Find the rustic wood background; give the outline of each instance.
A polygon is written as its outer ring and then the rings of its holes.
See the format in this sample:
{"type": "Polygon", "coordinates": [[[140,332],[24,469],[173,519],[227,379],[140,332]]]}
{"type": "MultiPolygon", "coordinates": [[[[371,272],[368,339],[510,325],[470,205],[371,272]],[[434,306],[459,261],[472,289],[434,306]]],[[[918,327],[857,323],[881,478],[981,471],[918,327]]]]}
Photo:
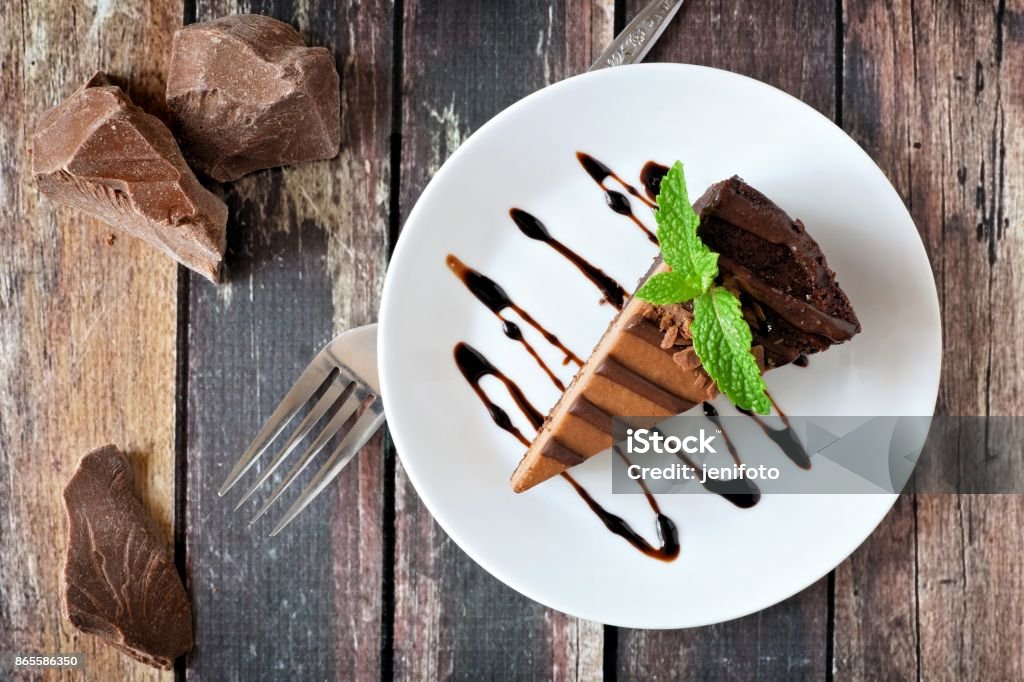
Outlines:
{"type": "MultiPolygon", "coordinates": [[[[500,109],[542,86],[582,71],[643,0],[300,0],[275,2],[219,0],[44,0],[3,3],[0,23],[0,651],[86,652],[91,679],[375,679],[713,679],[1023,679],[1024,497],[904,496],[866,544],[826,578],[782,604],[738,621],[686,632],[613,629],[547,610],[498,583],[463,554],[434,523],[407,480],[387,437],[379,437],[312,513],[275,542],[257,541],[215,491],[228,467],[318,347],[340,330],[374,320],[389,251],[424,184],[461,141],[500,109]],[[29,176],[28,145],[37,118],[100,67],[122,80],[136,101],[160,116],[170,37],[178,25],[244,11],[271,14],[296,25],[310,42],[333,50],[342,78],[343,152],[332,161],[261,172],[216,189],[229,204],[229,283],[215,288],[129,238],[107,244],[108,228],[40,197],[29,176]],[[59,494],[80,453],[109,441],[131,451],[141,494],[169,536],[195,603],[196,647],[173,673],[159,673],[77,634],[60,615],[57,589],[66,530],[59,494]]],[[[945,354],[938,409],[945,414],[1024,414],[1024,233],[1024,0],[689,0],[649,59],[705,64],[752,75],[797,96],[843,126],[876,160],[904,198],[928,247],[943,307],[945,354]]]]}

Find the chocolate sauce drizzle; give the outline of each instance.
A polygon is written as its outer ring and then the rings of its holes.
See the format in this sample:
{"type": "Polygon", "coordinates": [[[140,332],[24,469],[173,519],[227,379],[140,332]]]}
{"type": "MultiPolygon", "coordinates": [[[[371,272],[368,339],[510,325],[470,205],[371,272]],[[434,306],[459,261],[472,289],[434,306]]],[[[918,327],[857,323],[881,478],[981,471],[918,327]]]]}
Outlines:
{"type": "Polygon", "coordinates": [[[707,419],[713,423],[719,430],[726,444],[732,458],[737,466],[742,463],[741,459],[735,446],[722,424],[718,410],[708,401],[702,402],[702,409],[707,419]]]}
{"type": "MultiPolygon", "coordinates": [[[[656,547],[634,531],[625,520],[605,509],[566,471],[560,475],[566,479],[611,532],[624,538],[636,549],[647,556],[666,562],[670,562],[676,559],[680,552],[677,526],[671,519],[662,513],[656,499],[643,481],[638,481],[651,509],[656,515],[658,536],[660,545],[656,547]]],[[[632,461],[615,445],[614,452],[629,466],[632,461]]]]}
{"type": "MultiPolygon", "coordinates": [[[[704,485],[707,490],[720,495],[740,508],[749,508],[754,506],[761,500],[761,493],[757,485],[748,479],[718,480],[707,480],[704,485]]],[[[701,405],[705,415],[719,430],[736,465],[743,464],[735,445],[722,424],[717,409],[707,401],[701,405]]]]}
{"type": "MultiPolygon", "coordinates": [[[[480,380],[485,376],[493,376],[502,382],[521,411],[535,429],[539,429],[545,418],[529,401],[515,382],[510,379],[478,351],[468,344],[459,341],[454,350],[455,361],[461,372],[485,406],[495,424],[518,439],[524,446],[529,447],[530,442],[512,422],[506,411],[492,401],[480,385],[480,380]]],[[[640,535],[623,519],[604,508],[566,471],[560,475],[566,479],[588,506],[599,518],[608,530],[624,539],[647,556],[668,562],[678,557],[680,550],[677,527],[673,521],[662,513],[652,494],[643,485],[643,490],[652,509],[656,513],[658,534],[661,546],[656,548],[640,535]]]]}
{"type": "Polygon", "coordinates": [[[604,182],[609,178],[613,179],[631,195],[637,198],[651,208],[657,208],[653,199],[649,200],[645,197],[633,186],[626,182],[606,165],[585,152],[577,152],[577,159],[591,178],[603,188],[605,188],[604,182]]]}
{"type": "Polygon", "coordinates": [[[519,326],[514,322],[504,317],[503,312],[507,309],[514,311],[525,321],[533,327],[552,345],[565,354],[563,365],[573,362],[578,366],[583,366],[583,361],[563,344],[557,337],[540,324],[528,313],[513,301],[501,286],[485,275],[467,266],[454,255],[450,254],[446,258],[446,264],[475,297],[496,315],[501,320],[504,334],[509,338],[522,344],[559,390],[565,390],[565,385],[553,372],[539,355],[533,346],[525,339],[519,326]]]}
{"type": "Polygon", "coordinates": [[[629,199],[621,192],[609,188],[605,183],[609,177],[613,178],[629,192],[638,197],[648,205],[654,207],[653,203],[644,199],[635,188],[626,183],[607,166],[590,155],[583,152],[577,152],[577,158],[583,168],[605,193],[606,202],[609,208],[616,213],[630,218],[635,225],[646,234],[647,238],[655,245],[659,244],[657,237],[634,213],[629,199]]]}
{"type": "Polygon", "coordinates": [[[783,428],[777,429],[769,425],[757,415],[750,411],[737,407],[739,411],[754,420],[762,430],[782,451],[790,460],[802,469],[807,470],[811,469],[811,460],[803,445],[796,436],[788,418],[769,395],[771,401],[783,423],[783,428]]]}
{"type": "Polygon", "coordinates": [[[467,343],[459,342],[454,348],[454,359],[461,373],[487,408],[492,419],[499,427],[515,436],[525,445],[529,447],[529,441],[512,422],[506,411],[491,400],[479,384],[484,376],[493,376],[503,383],[517,405],[533,426],[537,429],[543,423],[544,417],[525,396],[517,384],[499,370],[483,355],[467,343]]]}
{"type": "Polygon", "coordinates": [[[508,213],[523,234],[530,238],[547,244],[571,262],[593,283],[601,290],[606,300],[620,311],[627,295],[623,287],[603,271],[590,263],[574,251],[553,237],[542,222],[534,216],[521,209],[513,208],[508,213]]]}
{"type": "Polygon", "coordinates": [[[670,168],[654,161],[648,161],[643,168],[640,176],[641,182],[648,197],[655,202],[660,190],[661,183],[670,168]]]}

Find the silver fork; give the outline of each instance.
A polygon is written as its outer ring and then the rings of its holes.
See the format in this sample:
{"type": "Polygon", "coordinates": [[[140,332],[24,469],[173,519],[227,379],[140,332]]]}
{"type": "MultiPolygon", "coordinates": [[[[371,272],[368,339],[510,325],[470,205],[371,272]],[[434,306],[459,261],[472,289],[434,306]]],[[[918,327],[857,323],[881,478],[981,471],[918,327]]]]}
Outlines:
{"type": "Polygon", "coordinates": [[[260,473],[255,482],[236,505],[236,511],[259,489],[310,434],[316,431],[317,435],[259,509],[253,522],[262,517],[334,437],[362,410],[329,458],[323,464],[269,535],[276,536],[340,473],[385,421],[376,361],[376,323],[345,331],[325,346],[305,370],[265,423],[246,451],[230,472],[218,492],[221,497],[233,487],[278,438],[302,408],[311,403],[311,408],[271,462],[260,473]]]}

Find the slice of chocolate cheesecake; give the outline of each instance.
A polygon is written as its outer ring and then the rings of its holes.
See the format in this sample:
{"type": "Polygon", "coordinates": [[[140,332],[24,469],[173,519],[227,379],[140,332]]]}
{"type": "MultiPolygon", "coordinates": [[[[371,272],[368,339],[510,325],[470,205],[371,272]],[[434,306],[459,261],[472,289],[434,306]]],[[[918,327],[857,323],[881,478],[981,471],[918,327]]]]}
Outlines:
{"type": "MultiPolygon", "coordinates": [[[[755,356],[762,368],[772,369],[847,340],[860,331],[860,323],[817,243],[808,235],[802,223],[794,220],[757,190],[735,176],[711,186],[693,206],[700,217],[698,235],[718,255],[721,284],[739,294],[744,317],[752,329],[755,356]]],[[[634,297],[620,311],[543,424],[511,478],[512,490],[520,493],[611,447],[613,416],[672,417],[717,394],[715,383],[704,370],[691,344],[692,307],[687,303],[657,306],[634,297]]],[[[659,259],[641,281],[669,268],[659,259]]]]}

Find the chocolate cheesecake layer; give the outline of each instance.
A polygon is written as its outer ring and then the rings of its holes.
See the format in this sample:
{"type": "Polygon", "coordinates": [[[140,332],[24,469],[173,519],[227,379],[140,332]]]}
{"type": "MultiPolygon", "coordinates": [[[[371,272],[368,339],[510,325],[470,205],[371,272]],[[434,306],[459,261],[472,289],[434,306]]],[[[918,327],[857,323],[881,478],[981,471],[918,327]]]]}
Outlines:
{"type": "MultiPolygon", "coordinates": [[[[675,359],[677,355],[690,349],[688,334],[675,333],[675,343],[665,345],[666,333],[660,327],[670,328],[671,319],[663,323],[659,308],[632,297],[613,321],[586,362],[545,421],[511,479],[513,490],[521,492],[609,448],[612,443],[612,415],[673,416],[716,394],[714,383],[699,364],[686,368],[675,359]]],[[[648,275],[668,269],[659,259],[648,275]]]]}
{"type": "MultiPolygon", "coordinates": [[[[701,218],[698,234],[719,256],[720,283],[739,293],[745,317],[753,330],[755,356],[763,369],[780,366],[848,339],[860,331],[860,325],[844,292],[840,289],[817,243],[806,232],[803,225],[737,176],[711,186],[694,205],[701,218]]],[[[699,362],[689,336],[690,304],[658,307],[633,297],[612,322],[591,355],[545,421],[511,479],[513,490],[520,493],[612,446],[612,416],[671,417],[717,394],[716,387],[699,362]]],[[[659,259],[641,281],[668,269],[659,259]]]]}

